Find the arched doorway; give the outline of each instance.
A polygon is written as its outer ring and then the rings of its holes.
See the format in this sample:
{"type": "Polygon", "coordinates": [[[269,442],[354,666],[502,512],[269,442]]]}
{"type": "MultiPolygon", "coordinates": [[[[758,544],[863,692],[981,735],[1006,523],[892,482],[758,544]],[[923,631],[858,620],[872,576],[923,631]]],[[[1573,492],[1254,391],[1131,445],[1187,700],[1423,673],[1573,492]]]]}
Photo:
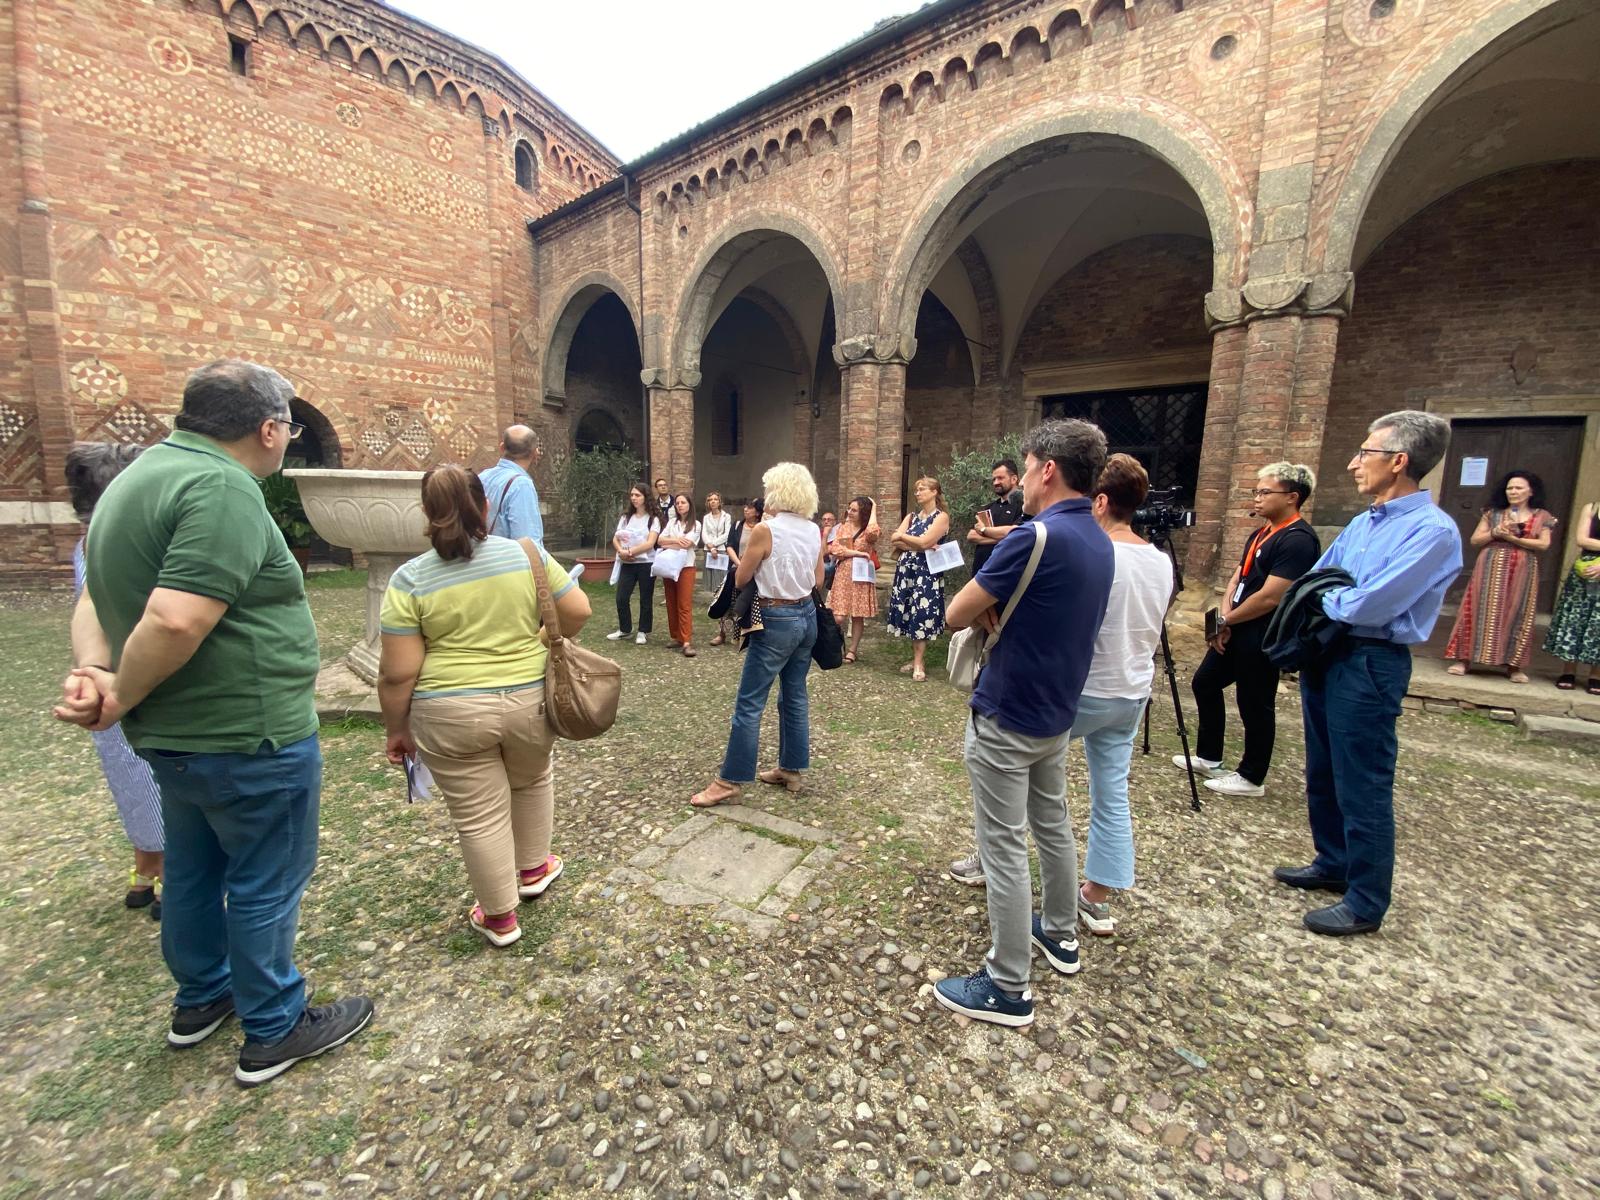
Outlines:
{"type": "Polygon", "coordinates": [[[573,436],[575,451],[586,452],[600,449],[613,450],[624,450],[630,448],[630,443],[620,421],[612,412],[604,408],[595,407],[585,412],[576,423],[573,436]]]}
{"type": "MultiPolygon", "coordinates": [[[[1541,572],[1539,611],[1549,611],[1564,567],[1576,552],[1572,517],[1600,488],[1600,346],[1593,333],[1600,283],[1600,125],[1570,117],[1600,105],[1600,14],[1591,5],[1557,4],[1507,31],[1420,102],[1401,140],[1371,147],[1364,159],[1385,160],[1381,172],[1366,179],[1353,169],[1340,204],[1359,221],[1330,235],[1326,253],[1356,271],[1357,300],[1340,331],[1331,384],[1317,521],[1337,527],[1363,508],[1343,467],[1369,422],[1391,409],[1422,407],[1452,422],[1450,453],[1428,482],[1440,504],[1456,518],[1465,542],[1495,481],[1509,470],[1531,470],[1545,478],[1548,508],[1563,522],[1541,572]]],[[[1446,602],[1455,600],[1469,576],[1465,572],[1446,602]]]]}
{"type": "Polygon", "coordinates": [[[898,291],[891,280],[888,309],[916,347],[906,378],[906,456],[932,474],[961,450],[988,450],[1005,432],[1021,432],[1045,416],[1078,416],[1102,425],[1113,448],[1139,456],[1158,481],[1178,487],[1187,505],[1196,499],[1207,431],[1205,417],[1211,349],[1203,308],[1205,294],[1233,270],[1238,243],[1232,187],[1168,133],[1158,149],[1135,139],[1092,132],[1056,132],[1042,125],[1039,139],[1020,148],[1009,138],[989,156],[980,150],[937,209],[923,213],[897,254],[905,273],[898,291]],[[951,403],[952,390],[960,388],[958,364],[967,371],[967,410],[951,403]],[[938,365],[919,366],[931,350],[938,365]]]}
{"type": "Polygon", "coordinates": [[[676,335],[672,342],[675,361],[699,375],[693,398],[693,483],[699,496],[716,489],[730,502],[757,494],[761,475],[772,463],[790,458],[810,465],[826,507],[838,486],[837,445],[838,371],[832,360],[832,312],[838,277],[824,243],[817,235],[784,218],[748,217],[716,238],[680,302],[676,335]],[[832,431],[825,420],[823,397],[832,397],[832,431]]]}
{"type": "Polygon", "coordinates": [[[326,416],[306,400],[297,396],[291,399],[290,408],[292,418],[304,427],[301,437],[290,443],[284,462],[285,467],[320,468],[338,468],[342,466],[342,457],[336,431],[326,416]]]}

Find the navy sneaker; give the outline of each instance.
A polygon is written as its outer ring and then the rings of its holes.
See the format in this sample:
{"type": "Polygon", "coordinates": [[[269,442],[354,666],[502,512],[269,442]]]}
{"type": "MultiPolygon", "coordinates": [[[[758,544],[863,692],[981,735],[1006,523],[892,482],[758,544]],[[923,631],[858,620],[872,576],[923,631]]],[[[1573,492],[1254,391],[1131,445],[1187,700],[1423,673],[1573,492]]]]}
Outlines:
{"type": "Polygon", "coordinates": [[[190,1007],[175,1007],[172,1021],[167,1036],[168,1044],[175,1048],[184,1049],[194,1046],[206,1039],[236,1011],[231,993],[207,1005],[190,1007]]]}
{"type": "Polygon", "coordinates": [[[1020,1027],[1032,1024],[1034,1017],[1031,991],[1026,989],[1015,999],[996,986],[985,968],[967,977],[953,977],[942,980],[935,985],[935,998],[942,1006],[975,1019],[1012,1027],[1020,1027]]]}
{"type": "Polygon", "coordinates": [[[1035,913],[1032,918],[1032,942],[1044,955],[1050,966],[1060,974],[1070,975],[1080,971],[1079,944],[1075,936],[1065,940],[1052,939],[1044,934],[1041,917],[1035,913]]]}

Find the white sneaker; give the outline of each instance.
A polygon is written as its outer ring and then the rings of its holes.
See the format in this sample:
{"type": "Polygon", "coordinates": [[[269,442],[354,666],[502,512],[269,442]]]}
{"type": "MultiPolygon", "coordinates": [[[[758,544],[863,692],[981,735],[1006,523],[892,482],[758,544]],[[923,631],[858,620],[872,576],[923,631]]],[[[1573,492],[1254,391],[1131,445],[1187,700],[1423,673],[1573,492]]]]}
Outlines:
{"type": "Polygon", "coordinates": [[[1264,796],[1264,787],[1253,783],[1236,772],[1231,772],[1205,780],[1204,786],[1213,791],[1226,795],[1250,797],[1264,796]]]}
{"type": "Polygon", "coordinates": [[[1181,769],[1186,769],[1189,761],[1193,762],[1194,770],[1197,775],[1210,779],[1226,773],[1222,769],[1220,761],[1205,760],[1196,756],[1188,761],[1182,753],[1173,755],[1171,760],[1173,765],[1181,769]]]}
{"type": "Polygon", "coordinates": [[[635,643],[639,645],[645,645],[647,641],[647,635],[641,631],[635,638],[635,643]]]}
{"type": "Polygon", "coordinates": [[[616,630],[606,635],[605,634],[606,640],[615,641],[625,638],[627,635],[620,630],[616,630]]]}

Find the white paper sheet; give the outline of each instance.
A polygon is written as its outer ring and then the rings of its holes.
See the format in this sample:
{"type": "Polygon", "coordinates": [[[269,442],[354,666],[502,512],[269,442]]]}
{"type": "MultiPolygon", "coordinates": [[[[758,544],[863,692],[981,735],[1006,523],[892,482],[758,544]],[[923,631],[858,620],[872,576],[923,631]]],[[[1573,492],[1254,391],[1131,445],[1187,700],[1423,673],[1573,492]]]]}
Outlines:
{"type": "Polygon", "coordinates": [[[964,561],[959,542],[952,541],[942,543],[923,551],[930,571],[937,574],[962,566],[964,561]]]}

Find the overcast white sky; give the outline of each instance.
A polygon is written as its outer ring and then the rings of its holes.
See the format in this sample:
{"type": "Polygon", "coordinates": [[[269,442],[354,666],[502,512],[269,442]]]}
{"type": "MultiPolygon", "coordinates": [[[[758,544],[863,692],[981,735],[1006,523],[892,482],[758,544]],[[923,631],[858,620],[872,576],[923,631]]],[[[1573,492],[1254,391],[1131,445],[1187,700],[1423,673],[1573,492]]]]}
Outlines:
{"type": "Polygon", "coordinates": [[[914,10],[922,0],[682,0],[678,3],[606,0],[389,0],[389,4],[497,55],[626,162],[849,42],[884,18],[914,10]]]}

